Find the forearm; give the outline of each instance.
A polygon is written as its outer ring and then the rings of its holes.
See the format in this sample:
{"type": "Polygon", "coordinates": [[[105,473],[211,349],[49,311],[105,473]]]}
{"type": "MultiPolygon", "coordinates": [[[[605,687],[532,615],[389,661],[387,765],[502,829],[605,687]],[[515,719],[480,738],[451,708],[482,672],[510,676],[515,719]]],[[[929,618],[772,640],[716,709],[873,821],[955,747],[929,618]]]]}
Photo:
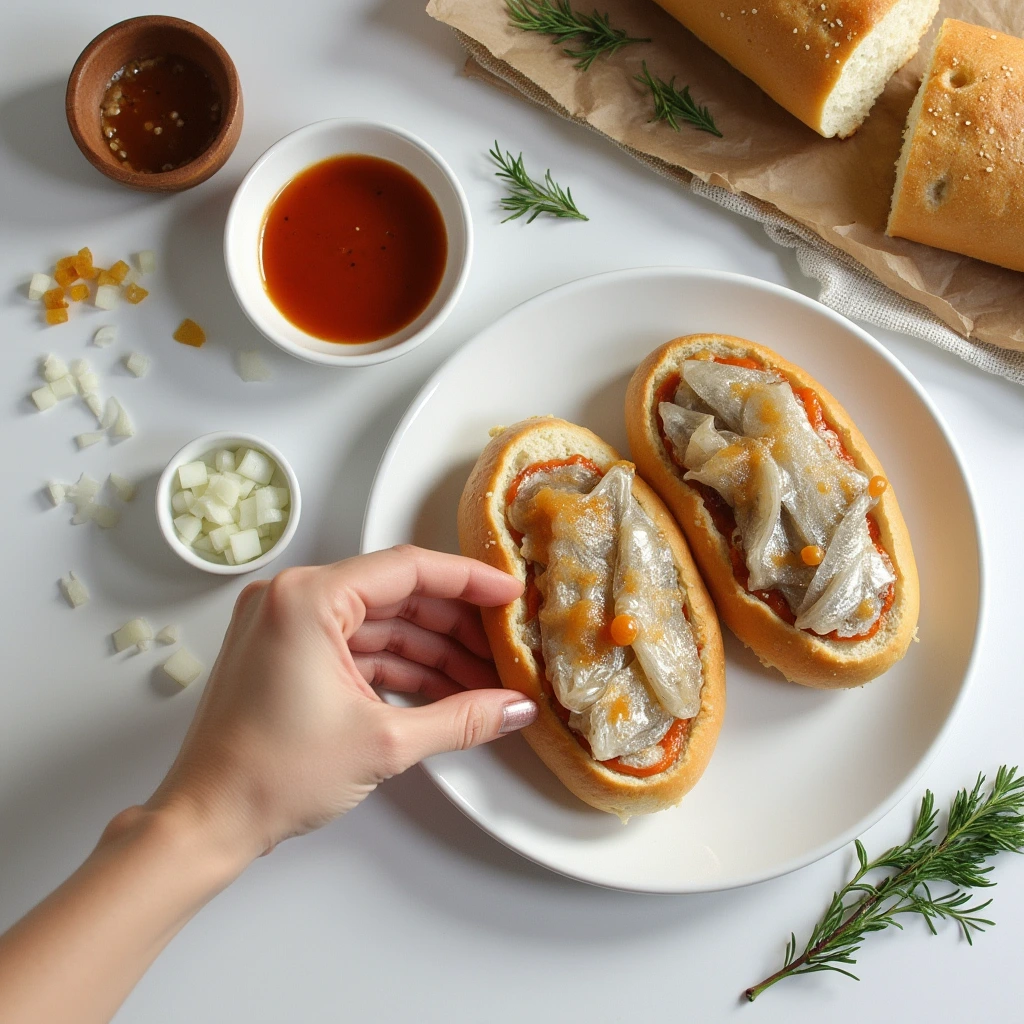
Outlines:
{"type": "Polygon", "coordinates": [[[211,842],[200,822],[187,812],[166,808],[154,811],[136,807],[119,814],[107,828],[97,846],[80,868],[59,888],[0,938],[0,1019],[7,1024],[51,1024],[56,1021],[89,1024],[108,1021],[161,950],[180,929],[204,905],[242,871],[248,859],[233,855],[225,845],[211,842]]]}

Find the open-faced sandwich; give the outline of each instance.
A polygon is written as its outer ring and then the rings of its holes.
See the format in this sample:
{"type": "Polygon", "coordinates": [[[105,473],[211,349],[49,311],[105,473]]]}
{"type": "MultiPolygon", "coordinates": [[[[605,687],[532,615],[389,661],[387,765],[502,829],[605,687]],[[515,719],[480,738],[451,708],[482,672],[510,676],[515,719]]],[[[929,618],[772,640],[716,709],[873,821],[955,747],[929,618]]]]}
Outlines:
{"type": "Polygon", "coordinates": [[[846,687],[861,684],[884,672],[905,654],[916,630],[919,606],[918,576],[910,539],[894,493],[876,456],[843,408],[818,382],[771,350],[739,338],[705,333],[677,339],[654,351],[637,369],[627,389],[626,422],[632,453],[640,473],[661,495],[683,530],[723,620],[765,665],[777,668],[791,681],[818,687],[846,687]]]}
{"type": "Polygon", "coordinates": [[[461,551],[517,576],[526,585],[523,597],[507,606],[482,612],[501,682],[539,702],[539,719],[524,731],[527,741],[567,788],[591,806],[626,818],[674,806],[702,775],[714,748],[724,713],[725,691],[722,640],[714,609],[681,534],[660,500],[613,448],[586,429],[553,417],[538,417],[495,431],[468,478],[459,506],[458,521],[461,551]]]}

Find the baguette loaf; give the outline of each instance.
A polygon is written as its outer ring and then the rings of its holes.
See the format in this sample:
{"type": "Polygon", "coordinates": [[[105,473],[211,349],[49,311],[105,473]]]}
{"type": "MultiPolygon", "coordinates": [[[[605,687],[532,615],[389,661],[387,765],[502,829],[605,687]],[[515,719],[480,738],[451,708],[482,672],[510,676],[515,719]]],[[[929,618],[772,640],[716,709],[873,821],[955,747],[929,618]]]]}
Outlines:
{"type": "MultiPolygon", "coordinates": [[[[673,766],[650,777],[636,777],[613,769],[594,759],[566,724],[540,661],[526,641],[528,594],[506,607],[482,609],[483,622],[503,686],[525,693],[540,705],[537,722],[523,730],[526,740],[543,761],[571,792],[591,806],[623,818],[658,811],[678,803],[700,778],[712,754],[722,722],[725,703],[724,651],[714,608],[678,528],[656,494],[638,477],[633,480],[632,493],[672,550],[685,610],[697,642],[703,677],[699,713],[690,722],[688,735],[673,766]]],[[[506,494],[521,471],[530,466],[583,455],[603,472],[620,459],[617,452],[590,431],[554,417],[537,417],[495,431],[469,476],[457,510],[461,552],[495,566],[527,583],[527,564],[506,520],[506,494]]]]}
{"type": "Polygon", "coordinates": [[[754,360],[766,369],[778,371],[795,389],[810,388],[817,395],[827,421],[858,469],[870,477],[882,474],[882,467],[863,436],[839,403],[815,379],[771,350],[737,337],[704,334],[678,338],[652,352],[635,371],[627,390],[625,416],[631,451],[639,473],[654,487],[681,526],[721,618],[766,666],[778,669],[788,680],[817,688],[841,688],[862,684],[884,672],[905,654],[915,633],[919,607],[918,576],[910,539],[892,487],[885,489],[871,513],[896,577],[892,603],[874,635],[864,639],[833,639],[790,625],[770,605],[740,584],[733,569],[730,539],[721,534],[698,488],[683,480],[683,472],[663,441],[658,409],[659,395],[671,376],[679,373],[684,360],[705,353],[721,358],[754,360]]]}
{"type": "Polygon", "coordinates": [[[848,137],[857,130],[894,73],[916,54],[921,38],[938,11],[939,0],[698,0],[657,0],[658,4],[793,115],[824,137],[848,137]]]}
{"type": "Polygon", "coordinates": [[[888,234],[949,250],[1024,272],[1024,40],[948,18],[942,25],[929,66],[908,119],[887,230],[888,234]]]}

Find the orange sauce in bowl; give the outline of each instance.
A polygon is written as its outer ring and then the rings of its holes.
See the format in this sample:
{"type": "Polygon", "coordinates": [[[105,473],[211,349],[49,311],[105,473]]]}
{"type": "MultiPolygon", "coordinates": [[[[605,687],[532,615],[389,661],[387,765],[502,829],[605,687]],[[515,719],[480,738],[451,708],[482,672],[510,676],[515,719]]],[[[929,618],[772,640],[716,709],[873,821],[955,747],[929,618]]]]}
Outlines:
{"type": "Polygon", "coordinates": [[[260,266],[265,288],[273,304],[291,323],[313,337],[336,343],[368,343],[393,335],[413,322],[429,305],[441,284],[447,261],[447,234],[442,214],[429,190],[412,174],[396,163],[372,156],[354,154],[332,157],[306,168],[284,186],[267,209],[260,237],[260,266]]]}

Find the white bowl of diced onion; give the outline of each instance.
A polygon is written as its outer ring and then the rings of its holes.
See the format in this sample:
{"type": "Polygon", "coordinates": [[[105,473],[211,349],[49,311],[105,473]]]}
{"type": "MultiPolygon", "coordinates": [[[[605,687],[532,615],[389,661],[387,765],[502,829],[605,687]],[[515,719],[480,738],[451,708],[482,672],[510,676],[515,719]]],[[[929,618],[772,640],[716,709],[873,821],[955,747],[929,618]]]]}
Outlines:
{"type": "Polygon", "coordinates": [[[159,526],[170,547],[188,564],[207,572],[219,575],[239,575],[263,568],[282,553],[296,532],[302,505],[297,477],[279,450],[256,436],[242,433],[216,432],[196,438],[177,452],[162,473],[156,488],[156,509],[159,526]]]}

